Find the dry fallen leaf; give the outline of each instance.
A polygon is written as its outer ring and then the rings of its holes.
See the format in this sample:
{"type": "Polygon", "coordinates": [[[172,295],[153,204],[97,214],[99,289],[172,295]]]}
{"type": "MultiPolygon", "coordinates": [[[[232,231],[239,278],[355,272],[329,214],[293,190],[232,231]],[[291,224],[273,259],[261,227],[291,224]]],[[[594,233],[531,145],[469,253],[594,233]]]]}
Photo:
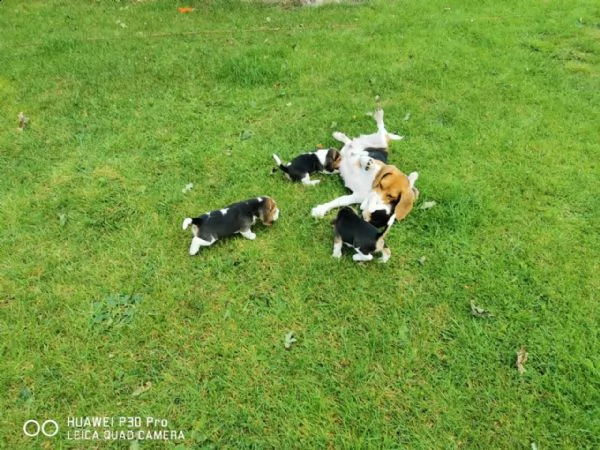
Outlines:
{"type": "Polygon", "coordinates": [[[290,350],[293,344],[297,341],[295,337],[294,336],[294,332],[288,332],[285,337],[284,344],[284,346],[286,350],[290,350]]]}
{"type": "Polygon", "coordinates": [[[483,318],[488,317],[492,317],[493,315],[488,311],[475,305],[472,301],[470,305],[471,307],[471,315],[475,316],[476,317],[481,317],[483,318]]]}
{"type": "Polygon", "coordinates": [[[436,206],[438,204],[434,201],[429,201],[427,202],[423,202],[418,209],[423,210],[431,209],[432,208],[436,206]]]}
{"type": "Polygon", "coordinates": [[[528,359],[528,354],[524,346],[523,345],[517,353],[517,357],[516,366],[520,374],[523,374],[526,370],[524,366],[528,359]]]}
{"type": "Polygon", "coordinates": [[[67,222],[67,215],[64,213],[59,213],[58,216],[59,221],[60,225],[61,226],[65,226],[67,222]]]}
{"type": "Polygon", "coordinates": [[[178,10],[179,13],[189,13],[194,11],[194,8],[188,7],[179,7],[178,10]]]}
{"type": "Polygon", "coordinates": [[[247,129],[241,132],[239,136],[240,140],[246,140],[250,139],[253,135],[253,133],[251,130],[247,129]]]}
{"type": "Polygon", "coordinates": [[[139,396],[140,395],[149,390],[152,386],[152,385],[151,381],[147,381],[146,383],[141,386],[140,386],[133,391],[132,396],[135,397],[139,396]]]}
{"type": "Polygon", "coordinates": [[[26,127],[28,125],[29,119],[23,112],[20,112],[18,115],[18,129],[21,131],[23,131],[26,127]]]}

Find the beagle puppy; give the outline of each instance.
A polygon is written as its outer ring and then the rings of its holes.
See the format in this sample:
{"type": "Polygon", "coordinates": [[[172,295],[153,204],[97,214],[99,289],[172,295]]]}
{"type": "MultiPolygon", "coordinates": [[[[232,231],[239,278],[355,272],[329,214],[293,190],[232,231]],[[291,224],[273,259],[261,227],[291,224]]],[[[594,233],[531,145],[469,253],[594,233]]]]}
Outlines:
{"type": "Polygon", "coordinates": [[[316,172],[333,173],[338,170],[341,160],[340,154],[335,148],[330,148],[302,154],[294,158],[288,163],[284,165],[278,156],[274,153],[272,156],[278,166],[286,175],[290,179],[295,182],[300,181],[306,185],[317,185],[321,180],[311,180],[309,175],[316,172]]]}
{"type": "Polygon", "coordinates": [[[367,205],[378,205],[389,211],[393,210],[396,220],[401,220],[406,217],[411,210],[415,200],[415,193],[409,177],[392,165],[387,164],[387,151],[390,141],[401,140],[402,136],[390,133],[385,129],[383,109],[378,108],[373,115],[377,125],[377,132],[369,135],[361,135],[357,138],[351,139],[341,132],[333,132],[333,137],[345,145],[340,151],[341,159],[339,171],[345,185],[351,192],[326,203],[317,206],[312,209],[313,217],[321,218],[332,209],[353,204],[360,204],[364,219],[370,220],[369,210],[365,211],[367,205]]]}
{"type": "Polygon", "coordinates": [[[279,213],[276,203],[271,197],[263,196],[264,197],[253,198],[230,205],[222,209],[209,212],[195,218],[185,218],[183,222],[183,230],[187,229],[191,224],[193,237],[189,250],[189,255],[196,255],[202,246],[209,246],[221,238],[230,236],[238,233],[248,239],[253,240],[257,237],[250,229],[258,217],[263,224],[268,226],[278,219],[279,213]]]}
{"type": "Polygon", "coordinates": [[[339,210],[336,218],[331,222],[334,229],[334,243],[332,256],[336,258],[340,258],[342,254],[342,245],[348,246],[354,249],[356,253],[352,256],[354,261],[369,261],[373,259],[373,254],[378,252],[381,253],[381,262],[387,262],[391,255],[391,251],[385,244],[384,240],[385,236],[390,229],[395,220],[395,215],[391,215],[384,229],[380,231],[374,226],[357,215],[352,208],[346,206],[339,210]]]}

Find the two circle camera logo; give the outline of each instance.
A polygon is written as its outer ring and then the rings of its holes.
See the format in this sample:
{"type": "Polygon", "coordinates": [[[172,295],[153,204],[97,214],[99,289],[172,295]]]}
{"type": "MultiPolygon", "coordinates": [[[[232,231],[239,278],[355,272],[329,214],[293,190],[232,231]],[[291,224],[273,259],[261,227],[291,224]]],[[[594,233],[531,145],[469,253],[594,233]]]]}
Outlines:
{"type": "Polygon", "coordinates": [[[46,420],[41,423],[41,425],[39,421],[30,419],[25,422],[23,426],[23,431],[26,436],[31,437],[37,437],[40,433],[44,436],[48,437],[52,437],[56,435],[59,431],[59,427],[57,422],[53,420],[46,420]]]}

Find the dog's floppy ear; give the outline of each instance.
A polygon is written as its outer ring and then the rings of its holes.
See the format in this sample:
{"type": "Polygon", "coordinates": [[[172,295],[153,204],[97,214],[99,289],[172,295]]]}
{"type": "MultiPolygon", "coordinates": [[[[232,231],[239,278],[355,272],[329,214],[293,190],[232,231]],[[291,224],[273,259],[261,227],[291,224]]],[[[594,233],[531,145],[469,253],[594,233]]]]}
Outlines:
{"type": "Polygon", "coordinates": [[[408,179],[402,172],[392,165],[382,165],[374,179],[372,187],[380,196],[383,201],[389,204],[394,203],[399,200],[400,196],[408,187],[408,179]]]}
{"type": "Polygon", "coordinates": [[[384,182],[384,179],[394,175],[394,167],[390,165],[383,165],[380,169],[374,179],[372,186],[374,190],[385,191],[386,189],[387,182],[384,182]]]}
{"type": "Polygon", "coordinates": [[[373,189],[376,190],[384,202],[389,203],[397,202],[395,209],[396,220],[400,221],[408,215],[412,208],[415,200],[415,193],[412,188],[411,184],[414,184],[414,181],[401,172],[396,167],[389,165],[385,165],[379,171],[373,183],[373,189]]]}
{"type": "Polygon", "coordinates": [[[396,220],[400,221],[406,217],[410,212],[412,210],[416,195],[413,188],[408,187],[408,189],[402,192],[400,200],[396,206],[395,211],[396,220]]]}
{"type": "Polygon", "coordinates": [[[261,210],[261,221],[266,225],[270,225],[273,223],[275,214],[277,207],[275,201],[270,197],[264,197],[264,204],[261,210]]]}
{"type": "Polygon", "coordinates": [[[341,162],[341,156],[338,150],[334,148],[330,148],[327,152],[325,160],[325,170],[338,170],[341,162]]]}
{"type": "Polygon", "coordinates": [[[339,169],[339,167],[341,163],[341,153],[336,149],[332,149],[333,151],[333,162],[332,166],[336,169],[339,169]]]}

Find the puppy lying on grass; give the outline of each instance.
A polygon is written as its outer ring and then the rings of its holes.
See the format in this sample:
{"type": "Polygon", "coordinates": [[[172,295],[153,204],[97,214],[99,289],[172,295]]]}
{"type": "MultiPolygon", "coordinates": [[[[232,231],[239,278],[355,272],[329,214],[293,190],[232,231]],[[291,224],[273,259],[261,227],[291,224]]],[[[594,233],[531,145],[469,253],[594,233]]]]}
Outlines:
{"type": "Polygon", "coordinates": [[[318,172],[329,173],[334,173],[339,169],[341,158],[340,154],[335,148],[330,148],[302,154],[296,157],[286,164],[283,164],[278,155],[274,154],[272,156],[278,166],[286,175],[290,179],[296,182],[300,181],[306,185],[317,185],[321,180],[310,180],[310,174],[318,172]]]}
{"type": "Polygon", "coordinates": [[[189,255],[196,255],[202,247],[211,245],[221,238],[231,236],[238,233],[247,239],[254,240],[257,236],[251,231],[251,227],[258,217],[263,224],[268,226],[278,219],[279,213],[276,203],[271,197],[263,196],[232,204],[222,209],[209,212],[195,218],[186,218],[183,222],[183,230],[187,229],[191,224],[193,237],[189,250],[189,255]]]}

